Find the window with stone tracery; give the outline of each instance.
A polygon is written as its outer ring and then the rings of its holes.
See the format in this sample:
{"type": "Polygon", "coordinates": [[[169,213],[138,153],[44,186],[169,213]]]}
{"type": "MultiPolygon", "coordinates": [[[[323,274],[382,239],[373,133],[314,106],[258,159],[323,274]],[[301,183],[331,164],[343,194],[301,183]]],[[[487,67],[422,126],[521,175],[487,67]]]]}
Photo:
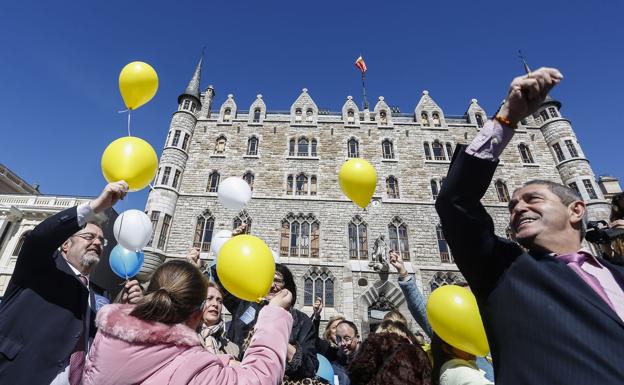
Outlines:
{"type": "Polygon", "coordinates": [[[349,254],[351,259],[368,259],[368,249],[367,230],[367,226],[360,216],[355,216],[350,222],[348,226],[349,246],[349,254]]]}
{"type": "Polygon", "coordinates": [[[282,221],[281,239],[280,244],[280,256],[285,257],[306,257],[319,258],[319,243],[320,228],[318,220],[311,214],[306,215],[300,214],[296,215],[291,213],[282,221]]]}
{"type": "Polygon", "coordinates": [[[210,246],[213,235],[214,223],[214,218],[208,209],[203,214],[198,217],[197,220],[194,238],[193,247],[199,248],[201,252],[207,252],[210,250],[210,246]]]}
{"type": "Polygon", "coordinates": [[[404,261],[410,260],[410,255],[409,246],[407,225],[399,217],[395,217],[392,221],[388,226],[389,236],[389,246],[391,250],[397,251],[404,261]]]}
{"type": "Polygon", "coordinates": [[[246,210],[241,211],[238,216],[234,218],[233,223],[233,230],[237,229],[239,227],[244,223],[246,224],[246,227],[243,233],[244,234],[250,234],[251,232],[252,223],[252,219],[246,210]]]}
{"type": "Polygon", "coordinates": [[[430,282],[430,288],[432,292],[436,289],[442,286],[447,285],[455,285],[463,283],[461,276],[457,273],[451,272],[439,271],[435,273],[430,282]]]}
{"type": "Polygon", "coordinates": [[[334,278],[328,268],[313,268],[304,275],[304,306],[312,306],[316,298],[321,298],[324,307],[334,307],[334,278]]]}

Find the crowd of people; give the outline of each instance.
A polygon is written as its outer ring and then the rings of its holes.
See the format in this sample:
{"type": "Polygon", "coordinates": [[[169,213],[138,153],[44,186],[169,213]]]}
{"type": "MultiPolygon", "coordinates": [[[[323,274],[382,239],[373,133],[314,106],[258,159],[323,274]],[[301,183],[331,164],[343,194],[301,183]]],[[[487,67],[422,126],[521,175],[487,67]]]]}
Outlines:
{"type": "MultiPolygon", "coordinates": [[[[514,192],[508,209],[515,242],[495,235],[493,221],[480,201],[491,182],[500,154],[512,138],[517,122],[537,109],[552,88],[563,78],[556,69],[544,68],[514,79],[504,104],[468,146],[458,146],[436,205],[446,237],[469,289],[477,299],[492,354],[479,358],[440,338],[427,319],[426,301],[397,252],[391,251],[388,260],[397,272],[397,282],[405,297],[410,315],[394,310],[387,313],[375,332],[363,339],[354,320],[334,315],[320,331],[322,302],[317,297],[310,316],[296,309],[297,289],[292,271],[277,262],[272,286],[262,302],[248,302],[235,297],[222,287],[215,269],[201,266],[198,249],[192,249],[185,260],[171,260],[158,267],[144,290],[137,281],[128,281],[116,300],[88,279],[107,242],[97,222],[98,215],[125,197],[129,187],[123,181],[108,184],[97,199],[51,216],[36,227],[25,241],[0,309],[0,384],[83,384],[87,385],[124,384],[350,384],[454,385],[471,384],[623,384],[624,376],[624,268],[616,263],[621,245],[618,240],[605,249],[605,259],[583,248],[587,206],[573,189],[549,181],[531,180],[514,192]],[[319,372],[321,354],[331,364],[333,379],[319,372]],[[418,324],[423,333],[410,329],[409,316],[418,324]],[[231,322],[224,322],[223,307],[231,314],[231,322]]],[[[613,198],[612,227],[624,227],[624,195],[613,198]]]]}

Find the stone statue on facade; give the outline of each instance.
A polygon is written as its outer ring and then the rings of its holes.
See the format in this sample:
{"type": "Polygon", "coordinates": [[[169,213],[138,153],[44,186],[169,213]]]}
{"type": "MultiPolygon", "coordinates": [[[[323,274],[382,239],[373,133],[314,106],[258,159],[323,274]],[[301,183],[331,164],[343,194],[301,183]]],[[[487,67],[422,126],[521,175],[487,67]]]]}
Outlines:
{"type": "Polygon", "coordinates": [[[380,235],[374,242],[372,255],[371,256],[371,260],[369,263],[369,267],[371,267],[376,271],[387,272],[389,269],[389,261],[388,257],[389,251],[389,247],[387,243],[384,235],[380,235]]]}

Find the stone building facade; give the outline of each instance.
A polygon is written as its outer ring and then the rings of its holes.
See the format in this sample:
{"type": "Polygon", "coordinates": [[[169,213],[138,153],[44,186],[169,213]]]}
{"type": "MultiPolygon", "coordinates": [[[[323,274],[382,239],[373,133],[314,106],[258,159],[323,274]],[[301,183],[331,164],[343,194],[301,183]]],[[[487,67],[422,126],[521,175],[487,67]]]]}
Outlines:
{"type": "MultiPolygon", "coordinates": [[[[414,273],[419,287],[428,295],[434,287],[462,279],[444,240],[434,206],[435,198],[449,166],[452,152],[457,145],[469,143],[486,120],[487,112],[473,98],[463,116],[447,115],[427,91],[423,91],[419,102],[410,113],[396,113],[381,96],[372,110],[360,110],[350,95],[338,113],[320,110],[308,90],[304,89],[288,111],[269,111],[261,94],[251,103],[249,109],[241,110],[232,94],[218,105],[211,85],[200,93],[201,60],[187,88],[178,99],[178,108],[173,114],[160,159],[158,174],[145,209],[153,221],[154,237],[146,253],[146,260],[142,273],[145,278],[165,259],[184,257],[189,248],[199,245],[205,258],[211,259],[209,243],[214,232],[232,227],[249,220],[252,234],[263,239],[294,272],[298,287],[297,307],[310,314],[312,299],[318,295],[325,298],[324,320],[337,313],[353,319],[366,335],[388,309],[395,308],[408,313],[394,270],[385,276],[374,271],[368,265],[374,241],[383,234],[391,248],[400,250],[409,271],[414,273]],[[367,159],[377,169],[378,181],[372,203],[365,209],[360,209],[342,194],[337,180],[338,170],[347,159],[358,156],[367,159]],[[228,210],[217,202],[218,181],[232,176],[242,177],[252,185],[253,198],[243,212],[228,210]]],[[[560,103],[549,98],[535,115],[524,120],[502,157],[491,187],[483,200],[494,220],[498,234],[505,237],[508,224],[507,201],[511,192],[523,182],[532,179],[547,179],[571,185],[588,201],[591,218],[604,218],[608,213],[608,207],[569,121],[560,114],[560,103]]]]}

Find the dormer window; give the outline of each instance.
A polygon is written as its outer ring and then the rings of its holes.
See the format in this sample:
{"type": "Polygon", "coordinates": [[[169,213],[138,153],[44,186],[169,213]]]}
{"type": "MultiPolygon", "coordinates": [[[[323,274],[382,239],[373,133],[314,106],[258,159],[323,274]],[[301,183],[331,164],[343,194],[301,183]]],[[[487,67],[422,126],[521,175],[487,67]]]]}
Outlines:
{"type": "Polygon", "coordinates": [[[559,116],[556,108],[554,107],[549,107],[548,110],[552,118],[557,118],[559,116]]]}
{"type": "Polygon", "coordinates": [[[253,117],[253,122],[256,123],[260,123],[260,110],[261,109],[257,108],[254,110],[253,117]]]}
{"type": "Polygon", "coordinates": [[[295,121],[297,122],[301,122],[302,120],[302,110],[299,108],[298,107],[295,111],[295,121]]]}
{"type": "Polygon", "coordinates": [[[183,101],[182,108],[184,110],[189,110],[190,104],[191,103],[190,100],[187,99],[183,101]]]}
{"type": "Polygon", "coordinates": [[[421,115],[421,121],[423,126],[428,126],[430,125],[427,113],[426,112],[422,112],[421,115]]]}
{"type": "Polygon", "coordinates": [[[432,118],[433,124],[435,127],[441,127],[441,124],[439,115],[437,112],[433,112],[432,114],[432,118]]]}
{"type": "Polygon", "coordinates": [[[484,125],[483,116],[481,114],[477,113],[475,116],[477,127],[482,128],[484,125]]]}
{"type": "Polygon", "coordinates": [[[349,110],[347,113],[347,124],[353,125],[354,123],[355,125],[354,112],[353,110],[349,110]]]}
{"type": "Polygon", "coordinates": [[[387,125],[387,114],[385,110],[383,110],[379,112],[380,124],[381,125],[387,125]]]}
{"type": "Polygon", "coordinates": [[[231,119],[231,108],[227,107],[224,111],[223,121],[225,122],[229,122],[231,119]]]}
{"type": "Polygon", "coordinates": [[[306,118],[307,122],[313,122],[313,111],[312,109],[308,109],[306,112],[306,118]]]}

